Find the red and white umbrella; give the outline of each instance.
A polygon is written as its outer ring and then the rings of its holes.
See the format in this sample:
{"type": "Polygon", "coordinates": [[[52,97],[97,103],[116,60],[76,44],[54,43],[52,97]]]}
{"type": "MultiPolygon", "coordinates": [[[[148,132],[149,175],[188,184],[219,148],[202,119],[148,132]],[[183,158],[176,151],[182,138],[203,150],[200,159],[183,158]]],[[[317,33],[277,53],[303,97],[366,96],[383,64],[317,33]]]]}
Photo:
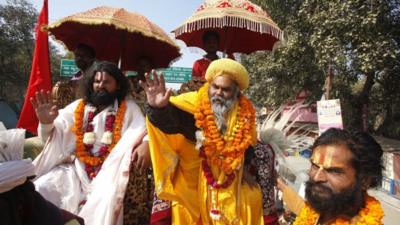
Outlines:
{"type": "Polygon", "coordinates": [[[187,46],[190,46],[203,48],[202,36],[204,32],[211,30],[217,32],[220,37],[220,45],[219,50],[229,54],[237,52],[249,54],[255,51],[264,50],[272,50],[275,43],[279,41],[283,40],[283,33],[277,25],[265,11],[260,7],[246,0],[206,0],[185,22],[173,31],[176,38],[185,42],[187,46]]]}

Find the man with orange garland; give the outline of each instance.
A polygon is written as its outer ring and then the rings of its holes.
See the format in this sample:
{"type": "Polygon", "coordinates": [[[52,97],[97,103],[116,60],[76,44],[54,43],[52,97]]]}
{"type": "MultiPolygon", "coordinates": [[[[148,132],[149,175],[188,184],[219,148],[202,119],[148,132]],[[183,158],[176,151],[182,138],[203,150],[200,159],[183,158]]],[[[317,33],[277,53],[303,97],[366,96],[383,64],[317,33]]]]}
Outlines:
{"type": "Polygon", "coordinates": [[[247,70],[239,63],[230,59],[220,59],[212,62],[208,68],[205,77],[207,81],[203,87],[197,92],[191,92],[170,98],[171,90],[165,88],[165,82],[162,75],[158,78],[154,71],[152,80],[146,74],[146,83],[140,82],[146,92],[148,103],[145,108],[148,119],[147,124],[149,140],[155,183],[155,190],[159,198],[171,201],[172,224],[189,224],[220,225],[224,224],[253,225],[263,225],[262,195],[259,185],[253,180],[249,179],[248,172],[245,163],[254,151],[253,145],[256,143],[255,110],[251,102],[240,92],[249,85],[249,76],[247,70]]]}
{"type": "Polygon", "coordinates": [[[101,62],[95,65],[93,72],[86,79],[84,83],[84,98],[74,101],[59,112],[52,102],[50,93],[36,93],[36,98],[31,100],[37,116],[40,122],[38,129],[39,135],[46,143],[42,152],[34,161],[38,178],[35,182],[36,189],[48,200],[60,207],[77,214],[85,219],[85,224],[98,225],[122,224],[123,200],[129,176],[135,175],[129,173],[131,161],[135,163],[136,167],[142,172],[150,165],[150,159],[147,141],[142,141],[146,133],[145,121],[140,109],[131,99],[127,98],[129,91],[128,80],[115,64],[107,62],[101,62]]]}
{"type": "MultiPolygon", "coordinates": [[[[383,212],[381,207],[379,201],[367,194],[368,189],[378,187],[382,180],[382,164],[381,159],[383,152],[380,145],[368,134],[360,132],[351,132],[334,128],[331,128],[322,134],[315,142],[312,147],[311,167],[309,173],[310,178],[308,182],[307,180],[305,194],[306,202],[295,220],[294,225],[310,225],[319,224],[323,225],[342,224],[382,225],[383,212]]],[[[284,195],[291,192],[281,181],[279,185],[284,195]]],[[[299,202],[297,197],[287,198],[287,204],[299,202]]]]}

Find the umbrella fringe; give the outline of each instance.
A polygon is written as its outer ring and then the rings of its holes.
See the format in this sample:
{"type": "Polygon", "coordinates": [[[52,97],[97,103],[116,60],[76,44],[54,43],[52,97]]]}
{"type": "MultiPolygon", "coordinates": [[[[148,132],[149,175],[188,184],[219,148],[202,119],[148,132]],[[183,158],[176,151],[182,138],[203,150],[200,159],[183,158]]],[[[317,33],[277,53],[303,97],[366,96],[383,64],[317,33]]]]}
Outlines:
{"type": "MultiPolygon", "coordinates": [[[[85,41],[89,41],[96,42],[95,38],[78,38],[68,39],[69,34],[75,36],[78,31],[78,27],[84,30],[85,34],[78,37],[86,37],[86,31],[92,30],[85,27],[100,27],[98,28],[106,27],[114,32],[121,31],[125,33],[130,33],[141,36],[151,43],[164,46],[159,49],[164,52],[165,60],[154,60],[155,67],[163,67],[168,64],[170,58],[174,58],[179,56],[179,46],[170,37],[166,32],[143,16],[139,14],[129,12],[123,9],[119,9],[110,7],[98,7],[93,9],[66,17],[51,24],[46,28],[50,35],[56,39],[60,37],[60,40],[65,39],[66,43],[63,45],[66,49],[73,50],[79,42],[85,43],[85,41]]],[[[117,61],[112,57],[105,56],[108,54],[101,49],[105,49],[102,44],[106,41],[99,41],[102,45],[96,53],[101,56],[100,60],[104,60],[117,61]]],[[[129,63],[122,63],[122,67],[126,64],[131,64],[129,63]]],[[[122,46],[115,46],[117,49],[122,46]]],[[[117,56],[121,56],[120,51],[117,56]]],[[[158,56],[152,56],[151,57],[157,58],[158,56]]],[[[128,60],[132,62],[136,60],[128,60]]]]}
{"type": "Polygon", "coordinates": [[[273,25],[254,21],[250,21],[243,18],[226,16],[221,18],[207,18],[199,20],[189,23],[183,25],[174,30],[175,37],[179,36],[185,33],[189,33],[196,30],[217,28],[230,27],[234,27],[246,29],[255,32],[270,34],[276,38],[282,41],[284,36],[283,31],[273,25]]]}
{"type": "MultiPolygon", "coordinates": [[[[155,35],[151,32],[143,30],[140,30],[129,27],[129,24],[121,23],[117,23],[121,21],[107,21],[107,22],[95,19],[88,19],[80,18],[80,20],[74,20],[74,18],[68,17],[66,18],[61,20],[48,26],[47,29],[52,36],[55,36],[52,34],[52,30],[62,25],[62,23],[67,22],[80,24],[95,25],[103,25],[101,24],[113,26],[117,29],[124,30],[126,30],[130,32],[135,32],[140,33],[144,36],[151,38],[170,44],[170,45],[176,47],[174,48],[180,49],[178,45],[176,43],[169,39],[160,37],[155,35]]],[[[165,32],[160,29],[160,32],[162,32],[167,36],[168,36],[165,32]]]]}

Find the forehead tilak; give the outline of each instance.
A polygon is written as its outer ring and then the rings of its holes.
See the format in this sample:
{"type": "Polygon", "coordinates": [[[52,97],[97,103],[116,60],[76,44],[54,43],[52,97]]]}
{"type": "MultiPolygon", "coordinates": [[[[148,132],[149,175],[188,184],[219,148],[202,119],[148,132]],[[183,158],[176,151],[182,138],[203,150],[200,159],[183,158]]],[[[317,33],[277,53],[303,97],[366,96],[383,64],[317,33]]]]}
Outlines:
{"type": "Polygon", "coordinates": [[[333,159],[335,148],[331,146],[327,146],[325,151],[323,153],[321,149],[323,147],[319,146],[315,148],[313,152],[312,159],[311,159],[313,163],[319,166],[324,168],[328,168],[331,167],[333,159]]]}

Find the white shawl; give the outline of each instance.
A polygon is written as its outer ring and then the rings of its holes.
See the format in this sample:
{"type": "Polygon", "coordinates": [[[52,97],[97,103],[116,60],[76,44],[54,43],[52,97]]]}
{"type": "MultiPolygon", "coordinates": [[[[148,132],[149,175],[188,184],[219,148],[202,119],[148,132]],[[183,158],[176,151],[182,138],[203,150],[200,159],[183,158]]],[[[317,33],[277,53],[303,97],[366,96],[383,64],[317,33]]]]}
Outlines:
{"type": "MultiPolygon", "coordinates": [[[[136,146],[141,143],[146,132],[145,125],[145,121],[139,107],[131,100],[127,100],[127,107],[124,118],[121,138],[103,164],[102,168],[96,177],[90,182],[84,168],[84,164],[74,157],[75,149],[75,136],[71,130],[74,125],[74,112],[80,100],[75,101],[59,112],[59,115],[54,122],[54,126],[48,127],[39,126],[38,132],[45,136],[46,130],[51,130],[51,134],[47,140],[43,151],[33,162],[36,168],[36,173],[39,178],[34,182],[37,189],[44,197],[58,206],[74,213],[78,213],[85,220],[85,224],[90,225],[105,225],[122,224],[122,210],[124,194],[129,177],[129,171],[132,149],[136,146]],[[87,200],[82,208],[78,208],[78,204],[87,195],[87,200]]],[[[93,118],[94,132],[96,135],[96,142],[92,150],[97,151],[101,144],[100,141],[104,131],[105,121],[106,115],[111,106],[99,113],[93,118]]],[[[87,110],[85,110],[85,123],[87,120],[87,110]]]]}

